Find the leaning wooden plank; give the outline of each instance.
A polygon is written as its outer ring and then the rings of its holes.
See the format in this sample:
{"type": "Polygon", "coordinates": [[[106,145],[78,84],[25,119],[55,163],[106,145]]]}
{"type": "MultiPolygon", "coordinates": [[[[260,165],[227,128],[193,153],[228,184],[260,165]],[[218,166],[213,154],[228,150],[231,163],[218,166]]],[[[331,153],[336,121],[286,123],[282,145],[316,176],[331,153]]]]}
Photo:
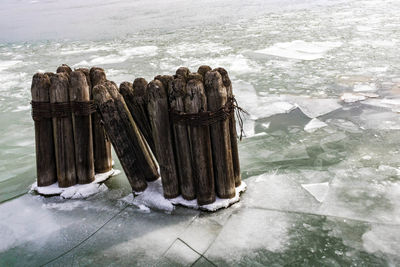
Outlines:
{"type": "Polygon", "coordinates": [[[92,131],[91,112],[89,101],[90,101],[90,89],[84,72],[78,71],[73,71],[70,75],[70,82],[69,93],[70,99],[73,109],[73,125],[75,148],[75,156],[77,180],[78,184],[84,184],[92,182],[95,178],[94,164],[92,131]],[[79,108],[79,106],[83,106],[83,108],[79,108]]]}
{"type": "Polygon", "coordinates": [[[145,92],[147,84],[146,80],[142,78],[136,78],[133,84],[128,82],[124,82],[120,84],[120,92],[124,98],[125,101],[134,120],[139,128],[150,148],[154,154],[155,149],[152,135],[151,128],[148,116],[147,107],[145,99],[145,92]]]}
{"type": "MultiPolygon", "coordinates": [[[[233,166],[235,181],[235,186],[238,187],[241,183],[241,175],[239,158],[237,137],[236,124],[235,114],[233,112],[229,120],[230,138],[231,142],[231,146],[233,166]]],[[[233,98],[233,95],[232,84],[227,71],[223,68],[217,68],[214,70],[216,70],[221,74],[223,82],[224,85],[227,90],[227,94],[228,98],[233,98]]]]}
{"type": "Polygon", "coordinates": [[[57,172],[57,179],[60,187],[68,187],[76,184],[77,180],[76,178],[75,157],[73,131],[72,120],[71,113],[69,109],[70,106],[69,101],[69,74],[61,72],[51,76],[50,101],[55,108],[53,114],[53,126],[55,149],[57,172]]]}
{"type": "MultiPolygon", "coordinates": [[[[191,157],[193,169],[194,179],[196,183],[196,189],[197,201],[199,205],[204,205],[213,203],[216,200],[213,166],[211,144],[209,126],[189,126],[189,133],[191,145],[191,157]]],[[[199,113],[207,111],[207,101],[204,90],[204,86],[200,79],[192,79],[187,82],[186,89],[187,93],[184,100],[185,108],[185,113],[199,113]]]]}
{"type": "Polygon", "coordinates": [[[127,130],[126,126],[118,111],[118,108],[104,83],[93,87],[93,94],[94,100],[98,107],[99,111],[104,123],[104,127],[111,141],[130,184],[134,192],[141,192],[145,190],[147,186],[146,180],[143,175],[137,167],[138,162],[137,154],[132,152],[135,150],[130,140],[131,136],[127,130]]]}
{"type": "Polygon", "coordinates": [[[152,127],[153,139],[154,140],[157,158],[160,168],[164,193],[165,198],[174,198],[180,195],[178,177],[172,143],[172,137],[170,129],[167,94],[166,90],[163,85],[159,80],[153,80],[148,84],[146,92],[147,104],[150,122],[152,127]]]}
{"type": "MultiPolygon", "coordinates": [[[[93,143],[95,173],[102,173],[110,171],[112,169],[112,165],[111,144],[106,135],[103,127],[100,115],[96,112],[92,114],[92,121],[93,143]]],[[[104,70],[95,66],[90,69],[90,79],[92,88],[97,85],[102,83],[106,81],[106,76],[104,70]]],[[[90,98],[93,99],[93,94],[90,98]]]]}
{"type": "Polygon", "coordinates": [[[56,182],[57,178],[53,132],[52,120],[50,110],[50,101],[49,90],[51,85],[49,76],[46,74],[38,73],[33,76],[31,88],[32,100],[32,115],[34,120],[35,134],[36,162],[37,182],[38,186],[47,186],[56,182]]]}
{"type": "MultiPolygon", "coordinates": [[[[190,142],[188,134],[188,129],[185,124],[175,123],[172,121],[175,150],[175,157],[178,170],[179,180],[182,197],[187,200],[192,200],[196,198],[195,186],[192,169],[191,154],[190,142]]],[[[186,95],[186,82],[184,77],[177,76],[172,82],[172,86],[168,90],[168,95],[171,111],[183,113],[185,112],[184,99],[186,95]]]]}
{"type": "MultiPolygon", "coordinates": [[[[223,198],[233,198],[235,195],[235,185],[230,138],[229,122],[228,118],[225,120],[216,122],[210,126],[213,160],[215,183],[216,181],[216,189],[218,197],[223,198]]],[[[227,102],[227,90],[223,84],[222,77],[218,71],[208,71],[205,75],[205,86],[207,98],[208,111],[215,112],[221,109],[227,102]]]]}
{"type": "Polygon", "coordinates": [[[159,175],[157,171],[157,167],[147,146],[140,132],[140,131],[132,117],[122,95],[119,93],[117,85],[113,82],[108,81],[104,83],[109,93],[112,97],[117,108],[122,122],[124,123],[126,132],[128,133],[130,137],[129,141],[133,148],[132,153],[136,154],[137,159],[137,163],[136,168],[139,169],[143,177],[148,181],[153,181],[159,178],[159,175]]]}

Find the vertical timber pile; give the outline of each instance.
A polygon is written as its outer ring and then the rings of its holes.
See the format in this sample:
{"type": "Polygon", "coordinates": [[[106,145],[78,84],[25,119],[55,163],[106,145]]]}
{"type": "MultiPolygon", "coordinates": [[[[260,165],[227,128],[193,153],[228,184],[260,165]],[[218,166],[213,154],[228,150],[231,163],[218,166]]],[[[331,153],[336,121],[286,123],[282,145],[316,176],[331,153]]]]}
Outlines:
{"type": "Polygon", "coordinates": [[[146,103],[145,96],[147,81],[143,78],[136,78],[133,83],[125,82],[120,85],[120,92],[124,98],[125,101],[133,118],[140,130],[148,144],[153,153],[155,153],[154,141],[152,136],[150,123],[149,121],[146,103]]]}
{"type": "MultiPolygon", "coordinates": [[[[36,110],[32,113],[34,121],[35,133],[36,163],[37,169],[37,182],[38,186],[47,186],[57,182],[57,177],[53,133],[53,129],[51,116],[49,113],[45,116],[41,114],[39,109],[39,114],[35,114],[36,110]]],[[[34,107],[40,109],[50,111],[49,107],[50,101],[49,90],[51,85],[49,75],[38,73],[33,76],[31,88],[32,100],[32,106],[36,105],[47,105],[47,108],[34,107]],[[47,103],[45,104],[39,104],[41,103],[47,103]]]]}
{"type": "MultiPolygon", "coordinates": [[[[218,197],[223,198],[233,198],[235,195],[235,182],[233,168],[229,123],[229,119],[216,122],[210,126],[213,160],[214,174],[216,185],[216,189],[218,197]]],[[[208,71],[205,75],[205,85],[207,100],[208,111],[215,112],[224,106],[227,102],[227,90],[223,84],[222,77],[218,71],[212,70],[214,71],[208,71]]]]}
{"type": "MultiPolygon", "coordinates": [[[[213,203],[216,197],[215,192],[214,177],[212,155],[209,126],[189,126],[189,133],[191,145],[191,151],[194,179],[196,183],[196,187],[197,201],[199,205],[205,205],[213,203]]],[[[189,80],[186,86],[186,91],[187,93],[184,100],[185,108],[185,113],[199,113],[207,111],[207,101],[204,90],[204,86],[200,74],[200,78],[189,80]]]]}
{"type": "Polygon", "coordinates": [[[137,160],[136,167],[140,172],[142,176],[148,181],[153,181],[158,179],[159,175],[157,171],[157,167],[147,146],[144,140],[140,131],[132,117],[130,112],[121,94],[119,93],[117,85],[113,82],[107,81],[105,85],[109,93],[113,99],[116,107],[118,111],[120,117],[125,126],[126,130],[130,137],[129,141],[134,149],[132,151],[135,155],[137,160]]]}
{"type": "MultiPolygon", "coordinates": [[[[236,123],[235,115],[233,112],[231,117],[230,115],[229,122],[230,137],[232,156],[233,168],[235,180],[235,187],[240,186],[241,182],[241,177],[239,157],[238,148],[237,138],[236,123]]],[[[225,87],[227,90],[227,94],[228,98],[233,98],[234,94],[233,96],[232,84],[227,71],[223,68],[218,68],[214,70],[216,70],[221,74],[223,83],[225,87]]]]}
{"type": "MultiPolygon", "coordinates": [[[[102,173],[110,171],[112,168],[111,143],[109,141],[105,133],[102,123],[100,113],[96,112],[92,114],[92,121],[93,143],[94,159],[95,173],[102,173]]],[[[92,89],[97,85],[102,83],[106,81],[106,76],[104,70],[93,66],[90,70],[90,78],[92,89]]],[[[91,98],[93,99],[93,94],[91,98]]]]}
{"type": "MultiPolygon", "coordinates": [[[[76,173],[78,184],[84,184],[92,182],[95,178],[94,167],[93,148],[92,129],[92,125],[90,113],[90,110],[84,110],[75,111],[73,107],[73,113],[72,117],[73,125],[75,148],[76,173]]],[[[90,100],[89,84],[87,82],[86,75],[80,71],[73,71],[70,75],[70,81],[69,94],[72,107],[78,106],[79,104],[88,105],[85,107],[89,108],[88,103],[90,100]]]]}
{"type": "MultiPolygon", "coordinates": [[[[176,165],[178,170],[179,180],[182,197],[187,200],[192,200],[196,198],[196,192],[192,169],[190,141],[189,139],[187,126],[185,124],[175,123],[172,121],[172,125],[174,137],[175,153],[176,165]]],[[[168,89],[169,102],[171,111],[180,112],[185,112],[184,101],[186,93],[186,81],[189,71],[190,70],[181,68],[177,70],[177,75],[170,85],[168,89]]]]}
{"type": "Polygon", "coordinates": [[[169,115],[167,93],[161,81],[157,80],[153,80],[147,85],[146,96],[150,122],[152,127],[153,139],[154,140],[157,158],[160,168],[160,172],[162,179],[163,189],[165,198],[174,198],[180,195],[177,169],[176,166],[173,149],[173,141],[170,129],[169,115]]]}
{"type": "Polygon", "coordinates": [[[72,121],[70,110],[67,109],[70,107],[69,100],[69,76],[67,72],[60,72],[51,76],[50,98],[50,102],[57,108],[53,109],[53,126],[55,149],[57,172],[57,176],[59,187],[68,187],[76,184],[76,175],[75,160],[74,143],[72,121]]]}
{"type": "Polygon", "coordinates": [[[104,126],[114,147],[116,153],[134,192],[141,192],[145,190],[147,186],[146,181],[142,174],[137,167],[138,163],[137,153],[131,153],[135,151],[131,141],[131,134],[129,133],[123,118],[121,117],[115,102],[108,90],[105,83],[97,85],[93,88],[93,94],[94,100],[98,107],[102,118],[104,121],[104,126]]]}

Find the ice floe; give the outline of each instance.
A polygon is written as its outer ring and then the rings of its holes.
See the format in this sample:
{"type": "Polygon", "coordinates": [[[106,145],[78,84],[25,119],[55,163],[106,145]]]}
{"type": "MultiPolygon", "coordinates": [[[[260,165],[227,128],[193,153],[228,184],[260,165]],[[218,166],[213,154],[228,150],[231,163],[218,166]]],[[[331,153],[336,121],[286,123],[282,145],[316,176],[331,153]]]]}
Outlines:
{"type": "Polygon", "coordinates": [[[323,58],[325,53],[330,50],[339,47],[343,44],[340,42],[332,42],[328,41],[324,42],[307,42],[300,40],[295,40],[291,42],[277,43],[267,48],[255,51],[257,53],[265,54],[274,56],[304,60],[314,60],[318,59],[323,58]]]}
{"type": "Polygon", "coordinates": [[[118,175],[121,171],[112,169],[109,172],[97,174],[95,175],[95,179],[92,183],[88,184],[78,184],[70,187],[64,188],[60,188],[57,182],[51,185],[47,186],[38,186],[36,181],[31,187],[31,190],[36,192],[42,195],[49,196],[59,195],[63,198],[68,199],[76,199],[85,198],[100,192],[107,191],[107,186],[102,183],[112,176],[118,175]]]}
{"type": "Polygon", "coordinates": [[[393,99],[389,99],[383,98],[385,99],[369,99],[363,102],[363,104],[365,104],[378,107],[386,108],[390,109],[394,112],[400,112],[400,98],[393,99]]]}
{"type": "Polygon", "coordinates": [[[301,184],[302,187],[314,197],[317,201],[322,202],[324,201],[328,193],[329,189],[329,185],[328,181],[323,183],[304,184],[301,184]]]}
{"type": "Polygon", "coordinates": [[[247,185],[243,181],[240,186],[236,187],[236,193],[234,198],[228,199],[221,199],[217,197],[215,202],[211,204],[199,206],[196,199],[190,201],[186,200],[181,196],[176,197],[178,198],[168,199],[164,198],[163,193],[161,178],[153,182],[149,182],[147,187],[145,191],[141,192],[137,195],[131,194],[119,200],[125,203],[131,204],[136,206],[142,210],[153,209],[160,210],[168,212],[172,212],[174,209],[174,205],[181,205],[190,208],[194,209],[198,209],[210,211],[215,211],[219,209],[228,207],[234,203],[238,202],[240,199],[240,194],[246,190],[247,185]]]}
{"type": "Polygon", "coordinates": [[[316,118],[313,118],[310,122],[305,125],[304,130],[307,132],[311,133],[316,131],[316,130],[327,126],[328,125],[324,122],[316,118]]]}

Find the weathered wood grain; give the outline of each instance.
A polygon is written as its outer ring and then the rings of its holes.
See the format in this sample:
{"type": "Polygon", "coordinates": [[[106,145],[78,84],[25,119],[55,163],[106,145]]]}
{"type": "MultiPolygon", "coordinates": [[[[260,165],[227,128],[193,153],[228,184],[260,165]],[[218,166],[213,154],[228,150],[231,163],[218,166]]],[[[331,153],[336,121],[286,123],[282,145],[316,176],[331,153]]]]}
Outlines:
{"type": "MultiPolygon", "coordinates": [[[[52,118],[42,118],[34,121],[35,135],[36,164],[37,182],[38,186],[47,186],[57,182],[57,177],[53,133],[52,118]]],[[[49,76],[41,73],[36,73],[33,77],[31,87],[32,100],[36,102],[42,102],[49,103],[50,101],[49,91],[51,84],[49,76]]]]}
{"type": "Polygon", "coordinates": [[[128,107],[130,112],[140,131],[143,135],[153,154],[155,150],[154,143],[151,131],[151,128],[148,116],[147,106],[145,98],[145,92],[147,84],[146,80],[142,78],[136,78],[133,84],[126,82],[121,83],[119,89],[128,107]]]}
{"type": "Polygon", "coordinates": [[[139,163],[136,152],[134,154],[135,148],[131,140],[131,135],[123,117],[121,117],[117,106],[113,98],[106,87],[105,83],[97,85],[93,88],[93,95],[95,103],[98,105],[99,111],[104,122],[104,127],[111,141],[125,173],[134,192],[141,192],[145,190],[147,186],[147,184],[143,174],[137,166],[139,163]]]}
{"type": "MultiPolygon", "coordinates": [[[[95,178],[94,164],[93,147],[92,128],[91,115],[79,115],[75,113],[72,115],[75,149],[75,161],[77,180],[78,184],[84,184],[92,182],[95,178]]],[[[69,95],[71,103],[72,101],[80,102],[90,102],[90,92],[89,85],[87,82],[86,75],[81,71],[73,71],[70,75],[69,95]]]]}
{"type": "MultiPolygon", "coordinates": [[[[215,123],[210,126],[213,160],[214,174],[216,185],[216,189],[218,197],[223,198],[231,198],[235,196],[235,182],[233,168],[231,145],[229,125],[229,120],[219,122],[215,123]]],[[[222,77],[218,71],[208,71],[205,75],[205,87],[207,98],[207,107],[209,111],[216,111],[227,103],[227,90],[223,84],[222,77]]]]}
{"type": "MultiPolygon", "coordinates": [[[[240,185],[241,183],[241,175],[239,157],[237,137],[236,122],[235,115],[233,114],[229,119],[230,138],[231,142],[231,146],[233,166],[235,181],[235,185],[236,187],[240,185]]],[[[225,87],[227,90],[227,94],[228,98],[232,98],[233,96],[232,84],[227,71],[223,68],[216,68],[215,70],[219,72],[221,74],[223,83],[225,87]]]]}
{"type": "Polygon", "coordinates": [[[132,117],[122,95],[119,93],[117,85],[113,82],[108,81],[104,83],[109,93],[113,99],[114,103],[118,110],[118,112],[122,122],[124,123],[126,132],[130,136],[129,141],[133,149],[132,151],[135,155],[137,159],[136,167],[147,181],[153,181],[159,178],[159,175],[157,171],[157,167],[152,158],[152,156],[144,140],[140,131],[132,117]]]}
{"type": "MultiPolygon", "coordinates": [[[[182,197],[187,200],[192,200],[196,198],[195,182],[194,181],[192,169],[190,141],[188,134],[188,129],[186,125],[179,124],[172,121],[175,150],[175,156],[177,168],[178,170],[179,180],[182,197]]],[[[177,72],[176,78],[172,81],[171,85],[168,89],[168,97],[171,110],[181,112],[185,112],[184,99],[186,95],[186,85],[185,76],[178,75],[178,71],[183,69],[179,68],[177,72]]],[[[187,72],[183,74],[187,76],[187,72]]]]}
{"type": "Polygon", "coordinates": [[[169,119],[168,104],[167,93],[162,83],[158,80],[153,80],[148,84],[146,92],[147,106],[149,114],[150,123],[152,127],[153,140],[154,140],[157,158],[159,164],[163,187],[164,195],[167,198],[174,198],[180,195],[178,176],[174,154],[173,149],[172,137],[169,119]]]}
{"type": "MultiPolygon", "coordinates": [[[[95,173],[102,173],[110,171],[112,169],[112,165],[111,144],[106,135],[103,127],[101,118],[98,112],[92,113],[92,120],[93,142],[95,173]]],[[[92,67],[89,72],[91,84],[92,88],[93,88],[97,85],[102,83],[106,81],[106,75],[103,69],[96,67],[92,67]]],[[[93,99],[93,94],[90,98],[93,99]]]]}
{"type": "Polygon", "coordinates": [[[57,68],[56,73],[61,73],[65,72],[64,73],[68,74],[68,76],[71,74],[72,70],[68,65],[64,64],[63,64],[57,68]]]}
{"type": "MultiPolygon", "coordinates": [[[[69,114],[64,117],[57,117],[53,118],[53,126],[55,149],[57,172],[57,178],[59,187],[68,187],[76,184],[77,180],[76,178],[75,157],[74,145],[73,130],[71,114],[69,114]]],[[[56,103],[69,102],[69,74],[61,72],[51,76],[50,99],[50,103],[56,103]]]]}
{"type": "MultiPolygon", "coordinates": [[[[199,205],[204,205],[213,203],[216,200],[212,155],[209,126],[191,126],[189,129],[189,133],[191,152],[191,158],[193,169],[193,174],[196,186],[197,201],[199,205]]],[[[197,113],[207,111],[207,101],[204,90],[204,86],[200,79],[189,79],[189,80],[186,86],[186,95],[184,99],[185,111],[187,113],[197,113]]]]}

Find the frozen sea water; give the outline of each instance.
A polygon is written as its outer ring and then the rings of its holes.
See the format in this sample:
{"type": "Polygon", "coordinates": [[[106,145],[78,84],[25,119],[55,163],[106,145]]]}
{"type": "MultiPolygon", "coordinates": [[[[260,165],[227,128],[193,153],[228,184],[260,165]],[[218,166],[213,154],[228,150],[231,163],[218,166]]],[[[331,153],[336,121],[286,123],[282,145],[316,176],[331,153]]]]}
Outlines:
{"type": "MultiPolygon", "coordinates": [[[[165,266],[183,265],[204,266],[222,265],[279,266],[283,265],[328,266],[400,266],[400,137],[400,102],[399,49],[400,3],[394,0],[372,1],[368,0],[256,1],[116,1],[107,3],[91,0],[83,3],[76,1],[4,0],[0,9],[0,266],[116,265],[165,266]],[[105,68],[109,79],[119,82],[141,77],[151,80],[156,74],[171,74],[178,66],[188,66],[193,72],[202,64],[225,67],[229,72],[239,105],[250,113],[244,119],[246,137],[239,144],[242,176],[248,187],[240,202],[226,209],[211,213],[179,207],[167,213],[142,204],[136,206],[120,201],[132,192],[123,173],[108,180],[104,185],[109,189],[81,200],[68,200],[57,197],[45,198],[28,192],[35,179],[35,162],[33,124],[30,114],[30,81],[35,72],[54,71],[61,62],[76,67],[96,65],[105,68]]],[[[117,159],[115,168],[122,169],[117,159]]]]}

